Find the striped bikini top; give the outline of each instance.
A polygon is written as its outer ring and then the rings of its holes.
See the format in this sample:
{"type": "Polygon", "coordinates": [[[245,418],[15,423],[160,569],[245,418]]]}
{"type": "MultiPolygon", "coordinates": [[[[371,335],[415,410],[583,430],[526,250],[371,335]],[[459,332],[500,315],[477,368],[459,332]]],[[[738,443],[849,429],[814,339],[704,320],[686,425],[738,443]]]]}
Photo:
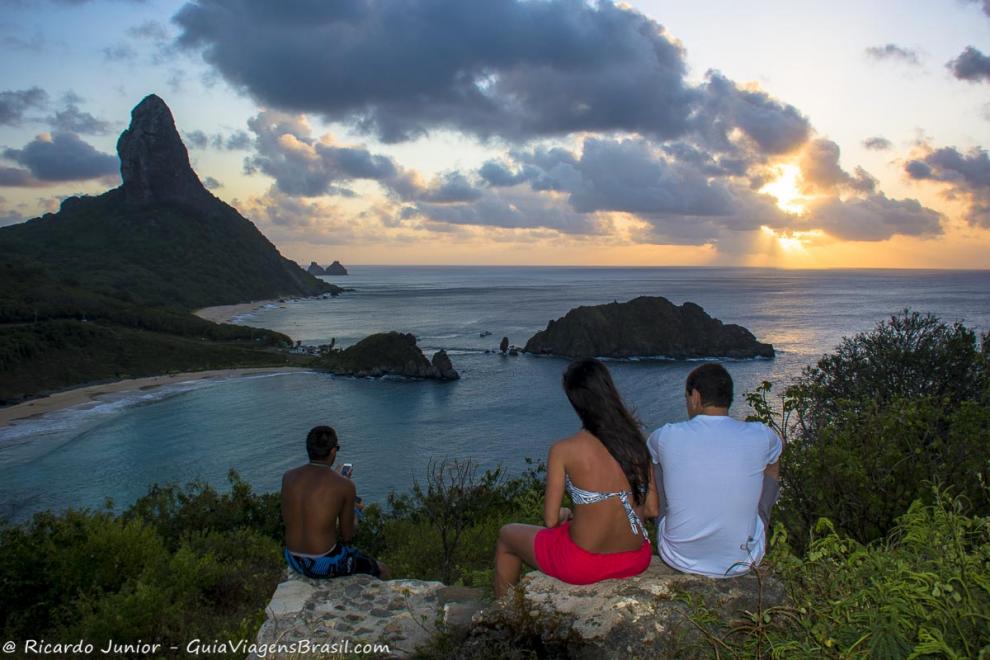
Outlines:
{"type": "MultiPolygon", "coordinates": [[[[622,504],[634,534],[640,534],[649,539],[643,522],[630,504],[631,491],[600,492],[585,490],[574,485],[569,476],[565,472],[565,489],[575,504],[592,504],[604,501],[611,498],[618,498],[622,504]]],[[[646,489],[641,487],[641,494],[646,495],[646,489]]]]}

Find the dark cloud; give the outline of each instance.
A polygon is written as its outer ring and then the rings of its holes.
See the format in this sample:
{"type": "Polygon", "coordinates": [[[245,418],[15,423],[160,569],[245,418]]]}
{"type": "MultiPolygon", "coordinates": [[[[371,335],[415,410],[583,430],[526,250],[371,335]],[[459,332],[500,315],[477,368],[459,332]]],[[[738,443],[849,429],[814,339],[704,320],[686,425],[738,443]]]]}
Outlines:
{"type": "Polygon", "coordinates": [[[183,132],[184,143],[191,149],[195,149],[199,150],[206,149],[209,144],[210,139],[204,131],[200,130],[193,130],[195,131],[183,132]]]}
{"type": "Polygon", "coordinates": [[[568,234],[587,234],[598,235],[606,233],[608,227],[592,215],[577,212],[544,195],[524,190],[501,191],[485,190],[474,202],[461,204],[437,204],[421,202],[416,205],[418,214],[436,223],[517,229],[534,228],[545,228],[568,234]]]}
{"type": "Polygon", "coordinates": [[[47,41],[42,33],[39,31],[34,33],[31,37],[26,38],[21,36],[13,35],[3,36],[2,43],[5,50],[16,50],[36,53],[40,53],[44,51],[47,45],[47,41]]]}
{"type": "Polygon", "coordinates": [[[62,110],[56,110],[54,115],[47,118],[48,123],[57,131],[61,132],[100,135],[111,133],[113,126],[110,122],[96,118],[92,114],[80,110],[77,104],[80,99],[71,93],[67,98],[67,104],[62,110]]]}
{"type": "Polygon", "coordinates": [[[764,155],[778,155],[793,151],[807,141],[811,133],[811,126],[807,118],[794,106],[780,102],[762,91],[743,89],[717,71],[710,71],[703,86],[704,100],[700,111],[692,124],[707,148],[715,152],[757,161],[764,155]],[[732,138],[738,128],[748,139],[743,145],[732,138]]]}
{"type": "Polygon", "coordinates": [[[865,139],[862,143],[863,147],[869,150],[880,151],[890,150],[893,146],[889,140],[880,136],[876,136],[865,139]]]}
{"type": "Polygon", "coordinates": [[[252,138],[246,131],[239,130],[227,135],[217,133],[210,135],[200,129],[183,133],[184,141],[189,148],[201,150],[211,148],[218,150],[239,151],[250,150],[252,145],[252,138]]]}
{"type": "Polygon", "coordinates": [[[914,199],[897,200],[889,199],[880,192],[860,198],[842,199],[832,198],[814,208],[805,221],[810,227],[823,230],[835,238],[854,241],[879,241],[889,239],[895,235],[918,236],[935,236],[942,233],[940,214],[923,206],[914,199]]]}
{"type": "Polygon", "coordinates": [[[255,154],[245,159],[245,172],[250,173],[260,172],[273,178],[278,191],[284,194],[311,197],[326,195],[353,196],[353,192],[340,185],[356,180],[370,180],[379,183],[388,194],[404,201],[420,200],[439,204],[468,201],[479,198],[480,194],[464,176],[458,173],[449,173],[424,183],[415,172],[400,167],[390,157],[372,153],[366,147],[337,145],[329,135],[316,140],[304,118],[271,111],[264,111],[247,122],[254,135],[255,154]]]}
{"type": "Polygon", "coordinates": [[[198,50],[227,80],[266,104],[288,110],[318,113],[336,120],[349,120],[386,141],[405,140],[435,128],[450,128],[477,135],[522,139],[581,131],[634,131],[663,139],[684,133],[697,92],[685,84],[683,52],[656,23],[637,11],[608,2],[494,0],[480,4],[453,0],[343,0],[332,3],[271,3],[266,0],[213,0],[187,3],[174,18],[180,29],[179,46],[198,50]]]}
{"type": "Polygon", "coordinates": [[[946,65],[957,79],[973,82],[990,82],[990,57],[970,45],[956,58],[946,65]]]}
{"type": "Polygon", "coordinates": [[[806,145],[800,164],[802,180],[807,192],[823,191],[832,192],[838,189],[849,189],[861,192],[873,192],[877,180],[861,167],[856,168],[855,175],[851,175],[842,168],[839,162],[840,148],[835,142],[825,139],[816,139],[806,145]]]}
{"type": "Polygon", "coordinates": [[[921,67],[920,54],[917,49],[905,48],[892,43],[890,43],[880,46],[866,47],[865,52],[867,56],[877,61],[886,60],[897,60],[913,66],[921,67]]]}
{"type": "Polygon", "coordinates": [[[73,133],[55,132],[50,135],[40,135],[21,149],[6,149],[3,153],[3,157],[26,167],[37,180],[48,182],[77,181],[112,176],[119,171],[119,162],[117,156],[101,153],[73,133]]]}
{"type": "Polygon", "coordinates": [[[0,187],[40,187],[48,184],[37,179],[27,169],[0,166],[0,187]]]}
{"type": "Polygon", "coordinates": [[[988,16],[990,16],[990,0],[966,0],[971,4],[982,4],[982,11],[988,16]]]}
{"type": "Polygon", "coordinates": [[[211,176],[208,176],[203,179],[203,185],[209,190],[215,190],[223,187],[223,184],[215,178],[211,176]]]}
{"type": "Polygon", "coordinates": [[[18,126],[24,118],[25,113],[32,109],[42,109],[48,104],[48,94],[38,86],[23,90],[9,90],[0,92],[0,125],[18,126]]]}
{"type": "Polygon", "coordinates": [[[990,228],[990,158],[987,151],[981,148],[975,148],[965,155],[953,147],[943,147],[929,152],[922,158],[912,160],[905,164],[906,173],[913,179],[935,181],[949,184],[949,194],[968,200],[967,220],[972,225],[990,228]]]}

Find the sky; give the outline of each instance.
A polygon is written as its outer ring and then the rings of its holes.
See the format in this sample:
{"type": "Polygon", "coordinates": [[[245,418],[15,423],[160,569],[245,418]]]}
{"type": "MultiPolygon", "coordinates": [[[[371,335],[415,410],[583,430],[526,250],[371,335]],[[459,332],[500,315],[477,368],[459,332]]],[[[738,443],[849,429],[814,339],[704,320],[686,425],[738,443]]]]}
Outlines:
{"type": "Polygon", "coordinates": [[[14,224],[53,210],[68,196],[100,193],[121,183],[115,143],[140,99],[153,92],[168,103],[203,184],[257,225],[282,253],[300,263],[554,265],[989,268],[990,255],[990,0],[802,1],[591,2],[583,0],[233,0],[0,0],[0,225],[14,224]]]}

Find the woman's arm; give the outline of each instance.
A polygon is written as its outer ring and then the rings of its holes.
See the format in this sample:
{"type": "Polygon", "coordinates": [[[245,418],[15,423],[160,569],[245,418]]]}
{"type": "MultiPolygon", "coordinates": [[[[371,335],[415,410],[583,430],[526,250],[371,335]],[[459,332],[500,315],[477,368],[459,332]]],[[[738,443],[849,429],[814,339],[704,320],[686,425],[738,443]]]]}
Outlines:
{"type": "Polygon", "coordinates": [[[561,448],[557,442],[550,449],[547,461],[547,474],[544,499],[544,522],[546,527],[556,527],[561,521],[561,504],[563,499],[565,474],[561,448]]]}

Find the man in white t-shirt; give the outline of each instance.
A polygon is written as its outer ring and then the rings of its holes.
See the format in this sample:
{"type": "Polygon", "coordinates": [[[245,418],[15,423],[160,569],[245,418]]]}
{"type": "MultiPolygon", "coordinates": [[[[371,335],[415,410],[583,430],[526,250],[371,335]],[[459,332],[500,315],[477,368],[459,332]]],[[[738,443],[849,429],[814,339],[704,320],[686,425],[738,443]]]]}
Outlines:
{"type": "Polygon", "coordinates": [[[662,512],[658,524],[658,546],[661,558],[676,570],[714,577],[729,577],[744,573],[759,563],[765,552],[769,512],[778,494],[779,462],[783,444],[775,432],[760,422],[739,422],[727,415],[733,399],[733,381],[722,365],[710,363],[694,369],[686,380],[686,399],[689,421],[667,424],[650,435],[647,445],[657,469],[657,482],[662,501],[662,512]]]}

